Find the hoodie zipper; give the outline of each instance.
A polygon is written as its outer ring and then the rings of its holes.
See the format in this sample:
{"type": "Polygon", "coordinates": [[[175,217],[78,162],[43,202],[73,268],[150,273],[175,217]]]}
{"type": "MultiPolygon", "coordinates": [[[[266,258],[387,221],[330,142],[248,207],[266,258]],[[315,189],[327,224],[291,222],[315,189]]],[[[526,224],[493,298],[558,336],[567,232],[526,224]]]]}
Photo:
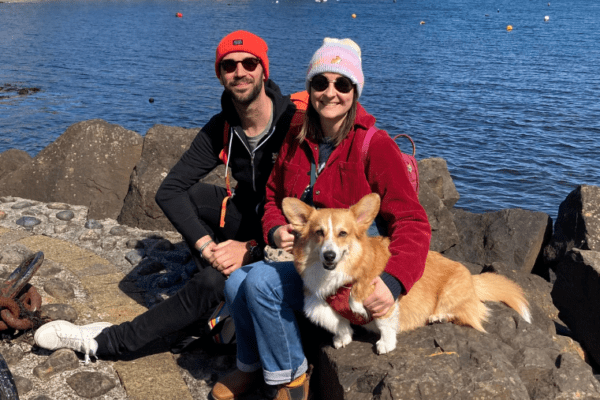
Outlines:
{"type": "Polygon", "coordinates": [[[275,130],[275,126],[272,126],[270,131],[256,147],[253,151],[250,150],[246,143],[241,137],[236,130],[232,126],[232,129],[235,134],[242,143],[248,152],[250,156],[251,165],[252,173],[252,186],[255,193],[256,191],[256,177],[254,160],[255,156],[255,152],[272,136],[275,130]]]}

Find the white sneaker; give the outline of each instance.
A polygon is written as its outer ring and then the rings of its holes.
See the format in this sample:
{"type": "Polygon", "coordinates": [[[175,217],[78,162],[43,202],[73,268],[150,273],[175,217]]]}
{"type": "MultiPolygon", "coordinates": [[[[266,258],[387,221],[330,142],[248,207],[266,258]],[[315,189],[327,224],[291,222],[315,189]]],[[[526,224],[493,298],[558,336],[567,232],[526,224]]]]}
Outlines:
{"type": "Polygon", "coordinates": [[[97,344],[94,339],[106,328],[114,325],[107,322],[98,322],[80,326],[71,323],[63,320],[57,320],[42,325],[36,332],[34,336],[34,341],[38,346],[48,350],[56,350],[62,348],[68,348],[84,354],[84,358],[86,365],[90,360],[90,352],[94,357],[97,349],[97,344]]]}

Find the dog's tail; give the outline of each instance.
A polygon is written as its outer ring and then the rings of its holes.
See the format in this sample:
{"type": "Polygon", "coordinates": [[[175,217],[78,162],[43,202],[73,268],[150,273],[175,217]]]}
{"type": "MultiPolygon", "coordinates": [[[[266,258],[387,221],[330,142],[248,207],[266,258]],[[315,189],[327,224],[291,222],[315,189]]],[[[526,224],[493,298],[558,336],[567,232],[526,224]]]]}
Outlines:
{"type": "Polygon", "coordinates": [[[519,313],[524,320],[530,323],[532,322],[532,318],[528,302],[525,297],[522,289],[518,284],[504,276],[490,272],[472,276],[476,294],[481,301],[489,301],[502,302],[512,308],[519,313]]]}

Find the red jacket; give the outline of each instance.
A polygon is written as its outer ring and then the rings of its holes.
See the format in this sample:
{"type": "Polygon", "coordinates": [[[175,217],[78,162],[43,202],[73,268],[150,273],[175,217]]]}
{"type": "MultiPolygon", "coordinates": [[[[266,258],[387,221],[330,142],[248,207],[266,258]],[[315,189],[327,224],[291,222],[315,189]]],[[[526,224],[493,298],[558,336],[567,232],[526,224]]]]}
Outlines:
{"type": "MultiPolygon", "coordinates": [[[[325,167],[316,180],[313,191],[313,201],[316,208],[348,208],[358,202],[365,195],[376,191],[381,197],[380,213],[387,222],[391,256],[385,270],[400,281],[407,292],[422,275],[430,243],[431,231],[427,216],[410,182],[402,160],[399,148],[385,131],[379,130],[372,136],[365,164],[361,159],[361,149],[367,130],[375,124],[375,118],[366,112],[362,106],[358,104],[354,128],[332,153],[325,167]]],[[[265,240],[268,244],[268,232],[274,227],[288,223],[281,209],[281,203],[284,197],[299,198],[310,183],[310,160],[307,155],[311,152],[313,159],[318,161],[318,144],[307,138],[300,146],[296,138],[297,132],[290,130],[281,148],[279,156],[267,183],[265,212],[262,221],[265,240]]]]}

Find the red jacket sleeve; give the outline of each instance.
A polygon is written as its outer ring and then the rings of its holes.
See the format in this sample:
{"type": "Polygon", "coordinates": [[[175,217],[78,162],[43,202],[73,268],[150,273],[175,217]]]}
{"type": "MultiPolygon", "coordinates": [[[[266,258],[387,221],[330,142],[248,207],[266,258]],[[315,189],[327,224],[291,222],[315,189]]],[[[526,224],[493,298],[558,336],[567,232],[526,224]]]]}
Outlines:
{"type": "Polygon", "coordinates": [[[278,157],[267,182],[266,191],[266,200],[264,212],[262,219],[263,236],[265,243],[269,243],[268,238],[269,233],[274,227],[284,225],[288,223],[281,209],[282,201],[287,195],[287,189],[284,184],[285,175],[285,171],[283,167],[285,160],[289,158],[291,154],[298,144],[296,137],[298,132],[291,130],[288,134],[281,147],[278,157]]]}
{"type": "Polygon", "coordinates": [[[410,182],[406,168],[401,168],[404,164],[399,148],[385,131],[378,131],[371,140],[365,162],[367,180],[373,192],[380,194],[381,198],[380,215],[386,220],[391,243],[389,247],[391,257],[388,262],[385,271],[397,278],[408,292],[414,284],[423,274],[431,237],[431,230],[426,213],[419,202],[418,197],[410,182]]]}

